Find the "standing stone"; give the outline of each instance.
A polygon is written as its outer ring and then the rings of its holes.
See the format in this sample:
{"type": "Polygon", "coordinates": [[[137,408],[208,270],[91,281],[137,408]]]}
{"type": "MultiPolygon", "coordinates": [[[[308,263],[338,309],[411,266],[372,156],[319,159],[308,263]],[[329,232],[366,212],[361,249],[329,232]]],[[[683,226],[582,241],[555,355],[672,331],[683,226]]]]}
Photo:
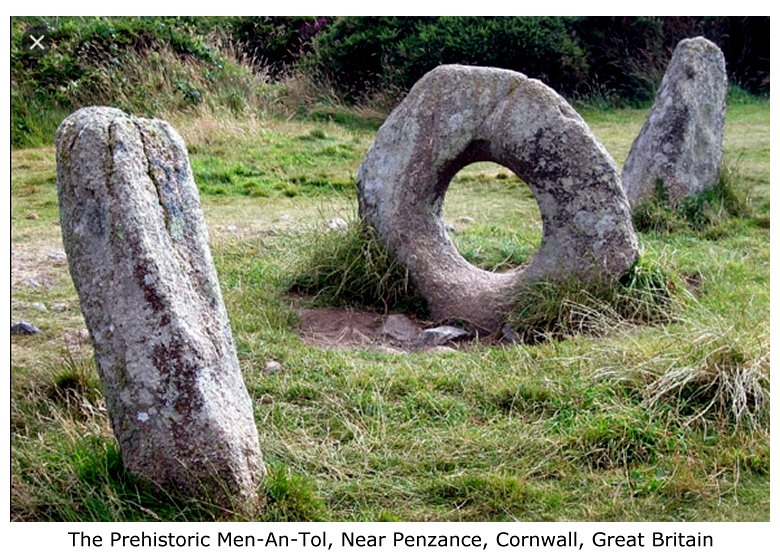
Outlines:
{"type": "Polygon", "coordinates": [[[116,109],[90,106],[71,114],[57,130],[57,165],[62,235],[71,273],[93,343],[110,418],[128,471],[169,491],[215,501],[225,507],[249,513],[258,505],[257,489],[264,471],[251,402],[240,372],[231,332],[208,245],[208,236],[184,141],[167,122],[132,117],[116,109]]]}
{"type": "Polygon", "coordinates": [[[465,320],[482,332],[500,330],[520,283],[574,278],[595,282],[615,279],[631,267],[638,257],[638,245],[631,220],[628,202],[621,188],[615,163],[571,106],[549,87],[520,73],[493,68],[444,65],[426,74],[385,121],[358,172],[359,211],[363,220],[374,229],[400,262],[406,265],[418,290],[426,299],[434,320],[441,322],[453,319],[465,320]],[[492,161],[505,166],[527,182],[539,206],[543,224],[543,238],[538,252],[523,270],[496,274],[471,265],[459,253],[449,237],[442,217],[443,201],[451,179],[463,166],[480,161],[492,161]]]}
{"type": "Polygon", "coordinates": [[[702,37],[683,40],[677,45],[649,116],[633,144],[622,172],[623,187],[632,206],[655,195],[660,184],[672,206],[716,184],[718,180],[722,156],[722,145],[726,108],[727,79],[724,56],[718,46],[702,37]]]}

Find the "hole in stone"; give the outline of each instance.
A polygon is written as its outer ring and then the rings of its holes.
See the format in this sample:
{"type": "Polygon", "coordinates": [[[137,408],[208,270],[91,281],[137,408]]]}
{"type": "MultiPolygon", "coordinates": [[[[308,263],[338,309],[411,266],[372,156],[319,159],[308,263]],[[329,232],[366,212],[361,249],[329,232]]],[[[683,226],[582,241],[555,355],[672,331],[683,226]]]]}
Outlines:
{"type": "Polygon", "coordinates": [[[462,256],[473,265],[488,271],[504,271],[520,267],[528,263],[540,247],[542,235],[542,220],[538,205],[528,185],[506,167],[491,162],[477,162],[469,165],[460,170],[451,181],[445,196],[443,214],[448,233],[462,256]]]}

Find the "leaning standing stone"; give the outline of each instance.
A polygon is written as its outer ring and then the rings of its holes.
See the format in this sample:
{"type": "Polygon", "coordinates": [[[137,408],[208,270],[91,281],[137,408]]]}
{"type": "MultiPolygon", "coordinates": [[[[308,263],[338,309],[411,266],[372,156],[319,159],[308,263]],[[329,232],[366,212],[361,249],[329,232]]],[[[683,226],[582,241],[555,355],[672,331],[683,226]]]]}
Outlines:
{"type": "Polygon", "coordinates": [[[135,118],[115,109],[91,106],[69,116],[57,131],[57,163],[62,235],[71,273],[93,343],[110,419],[121,449],[124,464],[134,475],[174,492],[213,500],[221,505],[249,512],[257,505],[257,489],[264,470],[251,403],[240,372],[230,328],[208,245],[207,232],[184,142],[172,127],[163,121],[135,118]]]}
{"type": "Polygon", "coordinates": [[[702,37],[682,40],[676,48],[649,116],[634,142],[622,172],[623,187],[632,206],[655,195],[659,187],[669,203],[673,205],[714,185],[718,180],[722,156],[722,142],[726,108],[727,78],[723,54],[717,45],[702,37]]]}

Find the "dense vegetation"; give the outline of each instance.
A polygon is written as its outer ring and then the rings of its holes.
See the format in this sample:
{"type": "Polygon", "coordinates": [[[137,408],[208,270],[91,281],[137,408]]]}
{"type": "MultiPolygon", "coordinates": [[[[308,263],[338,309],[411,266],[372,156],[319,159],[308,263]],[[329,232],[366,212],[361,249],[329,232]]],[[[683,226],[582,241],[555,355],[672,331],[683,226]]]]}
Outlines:
{"type": "Polygon", "coordinates": [[[718,43],[724,51],[731,81],[755,95],[769,92],[769,18],[738,17],[309,17],[161,18],[13,18],[12,23],[12,139],[15,147],[51,142],[54,125],[75,108],[89,104],[113,105],[138,114],[160,115],[183,111],[222,110],[253,113],[271,111],[301,114],[322,100],[389,106],[426,72],[442,62],[489,65],[517,70],[540,79],[566,96],[612,106],[640,106],[651,101],[675,44],[684,37],[704,35],[718,43]],[[30,50],[28,29],[33,27],[46,34],[47,51],[30,50]]]}
{"type": "Polygon", "coordinates": [[[516,70],[543,81],[565,95],[583,98],[599,97],[612,104],[642,104],[651,100],[674,47],[681,38],[703,35],[715,41],[725,50],[732,80],[755,93],[768,91],[768,19],[735,18],[583,17],[476,17],[362,18],[340,18],[328,26],[314,42],[313,64],[353,98],[372,90],[392,88],[406,90],[426,72],[439,63],[458,63],[496,66],[516,70]]]}

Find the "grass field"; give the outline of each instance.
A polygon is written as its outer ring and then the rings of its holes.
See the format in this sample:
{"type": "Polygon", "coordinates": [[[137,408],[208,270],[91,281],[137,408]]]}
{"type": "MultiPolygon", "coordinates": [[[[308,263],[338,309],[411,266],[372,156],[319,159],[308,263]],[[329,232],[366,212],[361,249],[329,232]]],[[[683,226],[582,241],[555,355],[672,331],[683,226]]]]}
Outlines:
{"type": "MultiPolygon", "coordinates": [[[[210,232],[212,248],[270,474],[262,490],[267,504],[261,520],[688,520],[769,520],[769,102],[742,98],[729,106],[724,160],[737,171],[735,186],[750,195],[750,215],[724,218],[706,227],[640,234],[643,254],[680,283],[674,322],[640,326],[615,323],[600,337],[576,336],[530,345],[503,346],[475,343],[450,353],[390,353],[374,349],[323,349],[305,345],[298,334],[297,300],[286,292],[331,218],[355,219],[355,174],[375,132],[376,115],[323,111],[321,120],[242,119],[215,116],[183,117],[174,122],[188,142],[210,232]],[[283,364],[282,372],[266,374],[262,366],[271,358],[283,364]]],[[[125,474],[109,424],[79,306],[61,250],[52,146],[12,152],[12,319],[30,321],[42,330],[37,336],[12,336],[12,519],[23,520],[207,520],[233,516],[205,504],[157,494],[125,474]]],[[[526,186],[506,170],[491,164],[476,164],[456,175],[447,197],[445,215],[462,255],[483,268],[500,268],[526,261],[542,236],[538,209],[526,186]]],[[[582,114],[620,166],[647,111],[582,109],[582,114]]]]}

